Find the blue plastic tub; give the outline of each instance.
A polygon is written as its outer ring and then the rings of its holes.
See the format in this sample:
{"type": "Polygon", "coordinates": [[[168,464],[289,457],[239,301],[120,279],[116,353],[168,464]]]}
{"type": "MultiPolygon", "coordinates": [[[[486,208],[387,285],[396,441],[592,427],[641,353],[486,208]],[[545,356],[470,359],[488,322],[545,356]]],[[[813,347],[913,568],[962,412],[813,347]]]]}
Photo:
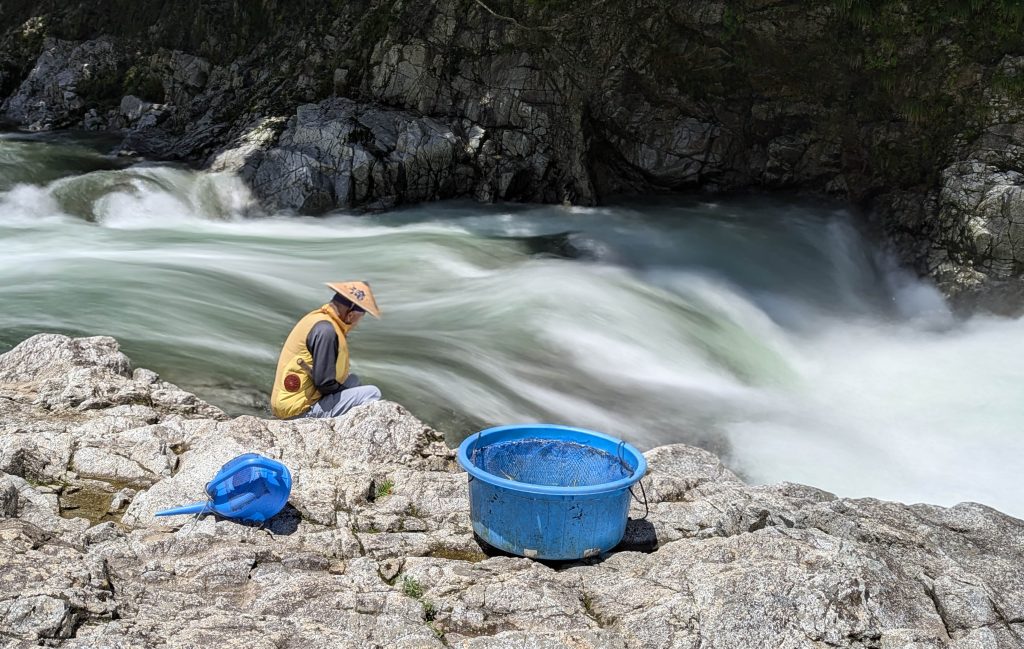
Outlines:
{"type": "Polygon", "coordinates": [[[636,448],[611,436],[583,429],[554,425],[526,424],[491,428],[470,436],[458,448],[458,460],[469,474],[470,514],[474,530],[485,542],[504,551],[526,557],[550,560],[571,560],[595,556],[614,548],[624,536],[631,496],[630,487],[642,478],[647,467],[645,458],[636,448]]]}

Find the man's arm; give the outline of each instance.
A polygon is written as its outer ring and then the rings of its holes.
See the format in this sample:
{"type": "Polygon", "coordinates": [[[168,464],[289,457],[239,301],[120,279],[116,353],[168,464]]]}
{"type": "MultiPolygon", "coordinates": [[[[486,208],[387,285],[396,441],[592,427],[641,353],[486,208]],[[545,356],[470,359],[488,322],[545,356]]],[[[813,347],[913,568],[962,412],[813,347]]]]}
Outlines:
{"type": "Polygon", "coordinates": [[[306,344],[313,358],[312,380],[318,391],[323,395],[333,394],[344,389],[336,375],[336,367],[338,351],[338,342],[337,335],[333,327],[329,322],[321,321],[314,325],[307,336],[306,344]]]}

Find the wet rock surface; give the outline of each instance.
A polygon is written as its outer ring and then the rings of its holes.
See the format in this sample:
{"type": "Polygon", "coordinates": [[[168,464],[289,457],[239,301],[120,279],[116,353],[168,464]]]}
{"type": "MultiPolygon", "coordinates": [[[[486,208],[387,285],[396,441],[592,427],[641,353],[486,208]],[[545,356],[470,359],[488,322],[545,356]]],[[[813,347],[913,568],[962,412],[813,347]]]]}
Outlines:
{"type": "Polygon", "coordinates": [[[0,646],[127,647],[263,646],[286,647],[475,647],[1024,647],[1024,522],[971,502],[948,508],[840,498],[803,485],[747,486],[709,452],[679,444],[648,451],[650,514],[635,506],[625,541],[616,551],[586,562],[550,564],[501,555],[477,543],[471,531],[465,477],[439,434],[393,402],[377,402],[330,421],[273,421],[247,416],[232,419],[143,369],[134,370],[113,339],[38,335],[0,357],[0,646]],[[242,452],[258,452],[285,462],[294,474],[290,505],[263,527],[208,518],[155,518],[158,509],[201,499],[204,484],[225,461],[242,452]],[[83,519],[65,505],[74,493],[103,493],[114,519],[83,519]]]}

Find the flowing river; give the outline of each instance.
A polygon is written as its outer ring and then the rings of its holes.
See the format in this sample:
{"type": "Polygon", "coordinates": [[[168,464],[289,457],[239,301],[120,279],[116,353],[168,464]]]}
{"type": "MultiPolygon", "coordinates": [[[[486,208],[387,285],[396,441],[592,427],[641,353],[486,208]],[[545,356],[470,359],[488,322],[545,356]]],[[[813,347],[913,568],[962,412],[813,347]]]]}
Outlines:
{"type": "Polygon", "coordinates": [[[1024,516],[1024,323],[980,316],[965,321],[952,318],[937,292],[892,265],[856,227],[853,215],[840,206],[774,198],[631,200],[598,209],[442,202],[371,216],[333,215],[317,218],[261,214],[242,183],[230,176],[105,156],[107,142],[68,135],[0,135],[0,353],[37,331],[116,336],[131,359],[232,413],[267,414],[267,396],[280,346],[297,317],[330,298],[325,280],[368,279],[377,294],[385,318],[365,318],[350,339],[354,370],[426,421],[450,434],[451,444],[485,424],[546,421],[593,427],[645,447],[685,441],[712,449],[750,482],[799,481],[844,495],[947,504],[971,499],[1024,516]]]}

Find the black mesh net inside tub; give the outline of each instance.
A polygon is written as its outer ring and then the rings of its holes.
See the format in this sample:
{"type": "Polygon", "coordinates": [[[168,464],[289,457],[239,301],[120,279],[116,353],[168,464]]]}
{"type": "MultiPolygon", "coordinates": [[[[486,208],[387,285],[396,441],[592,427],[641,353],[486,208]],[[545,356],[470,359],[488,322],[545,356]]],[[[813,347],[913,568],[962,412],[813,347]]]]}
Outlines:
{"type": "Polygon", "coordinates": [[[574,441],[545,439],[519,439],[493,443],[472,452],[472,460],[475,466],[495,476],[514,481],[546,486],[579,487],[596,485],[613,482],[632,476],[633,471],[619,456],[574,441]]]}

